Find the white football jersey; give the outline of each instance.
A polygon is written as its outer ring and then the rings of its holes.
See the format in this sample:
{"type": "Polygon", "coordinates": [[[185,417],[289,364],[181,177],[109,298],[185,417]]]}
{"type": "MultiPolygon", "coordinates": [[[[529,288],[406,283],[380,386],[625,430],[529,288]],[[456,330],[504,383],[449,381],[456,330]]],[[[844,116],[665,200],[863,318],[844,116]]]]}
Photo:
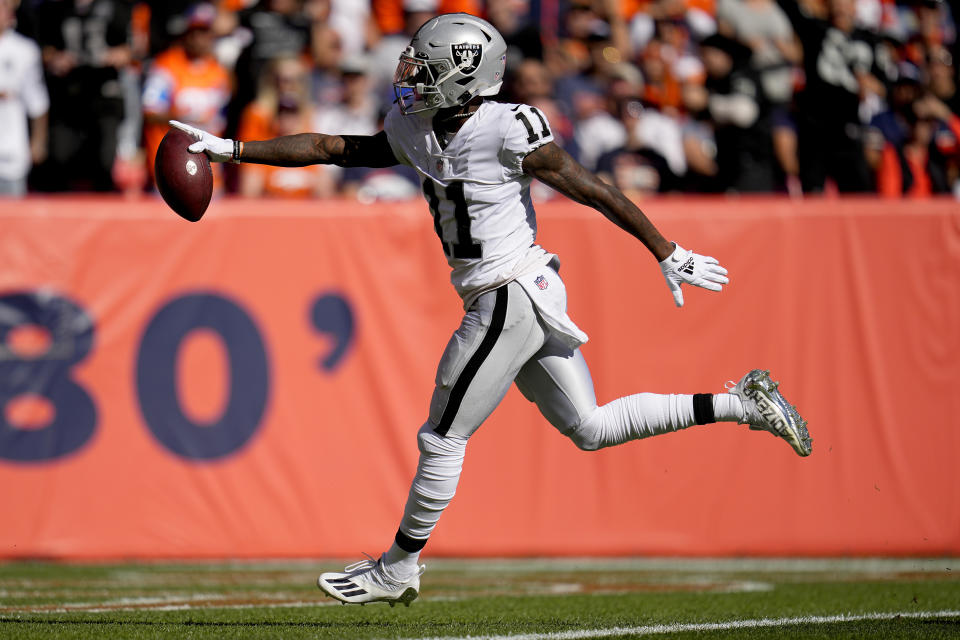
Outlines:
{"type": "Polygon", "coordinates": [[[397,161],[415,168],[420,177],[422,190],[434,220],[434,227],[452,271],[450,280],[468,308],[480,293],[496,288],[537,267],[548,264],[554,257],[535,243],[537,226],[529,189],[531,178],[523,173],[522,162],[527,154],[554,139],[541,111],[527,105],[484,102],[456,133],[445,148],[441,147],[434,133],[431,118],[417,115],[403,115],[396,106],[387,114],[384,129],[397,161]]]}

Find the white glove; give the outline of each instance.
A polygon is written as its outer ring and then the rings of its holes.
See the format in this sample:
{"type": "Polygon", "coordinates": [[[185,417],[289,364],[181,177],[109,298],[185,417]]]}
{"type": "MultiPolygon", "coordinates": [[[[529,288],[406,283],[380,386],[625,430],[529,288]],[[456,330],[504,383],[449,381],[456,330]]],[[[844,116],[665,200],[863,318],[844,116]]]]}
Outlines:
{"type": "Polygon", "coordinates": [[[661,269],[674,298],[677,307],[682,307],[684,303],[681,285],[685,283],[704,288],[713,291],[722,291],[722,284],[727,284],[729,280],[726,276],[727,270],[721,266],[715,258],[700,255],[676,245],[674,252],[660,263],[661,269]]]}
{"type": "Polygon", "coordinates": [[[192,153],[206,153],[210,160],[217,162],[229,162],[235,160],[235,142],[230,139],[224,139],[197,128],[175,120],[169,120],[170,125],[185,132],[198,140],[187,148],[192,153]]]}

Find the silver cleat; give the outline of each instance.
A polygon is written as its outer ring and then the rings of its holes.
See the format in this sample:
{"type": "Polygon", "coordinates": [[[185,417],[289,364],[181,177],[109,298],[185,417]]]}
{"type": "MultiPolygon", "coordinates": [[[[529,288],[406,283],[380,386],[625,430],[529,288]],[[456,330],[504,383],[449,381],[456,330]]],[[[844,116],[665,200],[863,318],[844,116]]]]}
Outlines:
{"type": "Polygon", "coordinates": [[[798,455],[805,457],[812,453],[812,442],[807,429],[807,421],[801,417],[795,406],[788,403],[778,389],[779,383],[772,381],[768,370],[755,369],[746,374],[737,384],[728,387],[728,392],[739,397],[744,407],[744,416],[739,424],[748,424],[751,429],[766,431],[787,441],[798,455]]]}

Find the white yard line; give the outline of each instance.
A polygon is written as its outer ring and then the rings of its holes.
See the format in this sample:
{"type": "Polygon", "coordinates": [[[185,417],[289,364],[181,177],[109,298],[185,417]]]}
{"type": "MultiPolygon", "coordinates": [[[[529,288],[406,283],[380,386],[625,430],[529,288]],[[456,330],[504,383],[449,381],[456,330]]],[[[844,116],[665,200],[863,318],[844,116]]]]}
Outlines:
{"type": "Polygon", "coordinates": [[[456,570],[475,573],[497,573],[560,572],[586,570],[613,572],[649,571],[715,573],[809,573],[832,572],[883,573],[902,572],[939,573],[960,571],[960,558],[953,557],[933,558],[891,558],[875,557],[853,558],[669,558],[573,558],[507,559],[495,558],[479,561],[452,559],[433,560],[434,565],[443,570],[456,570]]]}
{"type": "Polygon", "coordinates": [[[52,607],[22,607],[15,610],[0,611],[0,619],[26,613],[33,614],[94,613],[183,611],[192,610],[252,609],[295,608],[329,606],[341,603],[330,600],[299,600],[250,603],[223,603],[207,602],[199,603],[189,602],[184,599],[170,599],[153,603],[145,602],[134,604],[120,604],[113,606],[102,603],[67,603],[52,607]]]}
{"type": "Polygon", "coordinates": [[[669,634],[691,631],[717,631],[739,629],[780,627],[793,625],[822,624],[878,620],[891,620],[898,617],[911,619],[954,618],[960,617],[960,610],[944,610],[925,612],[880,612],[860,614],[844,614],[829,616],[807,616],[788,618],[771,618],[740,620],[711,623],[685,623],[650,625],[631,627],[617,627],[542,633],[503,635],[468,636],[456,637],[444,636],[417,638],[408,640],[583,640],[597,638],[612,638],[630,635],[636,636],[669,634]]]}
{"type": "Polygon", "coordinates": [[[207,604],[201,605],[185,603],[146,607],[116,607],[68,608],[47,609],[40,611],[24,609],[23,613],[105,613],[142,611],[157,612],[180,611],[195,610],[246,609],[301,608],[306,607],[331,606],[340,602],[310,601],[289,601],[286,602],[227,604],[207,604]]]}

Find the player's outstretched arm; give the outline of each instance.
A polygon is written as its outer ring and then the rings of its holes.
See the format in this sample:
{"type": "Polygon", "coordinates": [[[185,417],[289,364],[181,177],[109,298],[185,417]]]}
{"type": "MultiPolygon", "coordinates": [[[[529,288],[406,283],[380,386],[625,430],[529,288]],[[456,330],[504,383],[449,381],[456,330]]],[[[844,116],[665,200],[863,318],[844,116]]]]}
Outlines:
{"type": "Polygon", "coordinates": [[[316,133],[308,133],[286,136],[264,141],[241,142],[237,161],[282,166],[302,166],[314,164],[333,164],[346,167],[384,167],[398,165],[385,133],[381,132],[372,136],[344,135],[328,135],[316,133]]]}
{"type": "Polygon", "coordinates": [[[285,136],[263,141],[244,142],[221,138],[202,130],[177,121],[170,121],[171,125],[186,132],[195,138],[196,142],[189,147],[190,151],[197,153],[204,152],[215,162],[246,162],[279,166],[304,166],[316,164],[334,164],[347,167],[384,167],[398,164],[384,132],[371,136],[331,135],[316,133],[307,133],[285,136]]]}
{"type": "Polygon", "coordinates": [[[673,254],[674,244],[665,239],[643,212],[618,189],[605,183],[585,168],[554,142],[550,142],[527,154],[522,165],[524,172],[538,179],[577,202],[595,208],[616,224],[639,239],[660,262],[673,254]]]}
{"type": "Polygon", "coordinates": [[[666,240],[644,213],[617,188],[602,181],[580,164],[554,142],[549,142],[525,156],[522,167],[525,173],[537,178],[575,201],[595,208],[613,222],[639,239],[659,261],[662,272],[678,307],[683,306],[682,284],[689,284],[719,292],[723,285],[728,283],[727,272],[714,258],[694,253],[666,240]]]}

